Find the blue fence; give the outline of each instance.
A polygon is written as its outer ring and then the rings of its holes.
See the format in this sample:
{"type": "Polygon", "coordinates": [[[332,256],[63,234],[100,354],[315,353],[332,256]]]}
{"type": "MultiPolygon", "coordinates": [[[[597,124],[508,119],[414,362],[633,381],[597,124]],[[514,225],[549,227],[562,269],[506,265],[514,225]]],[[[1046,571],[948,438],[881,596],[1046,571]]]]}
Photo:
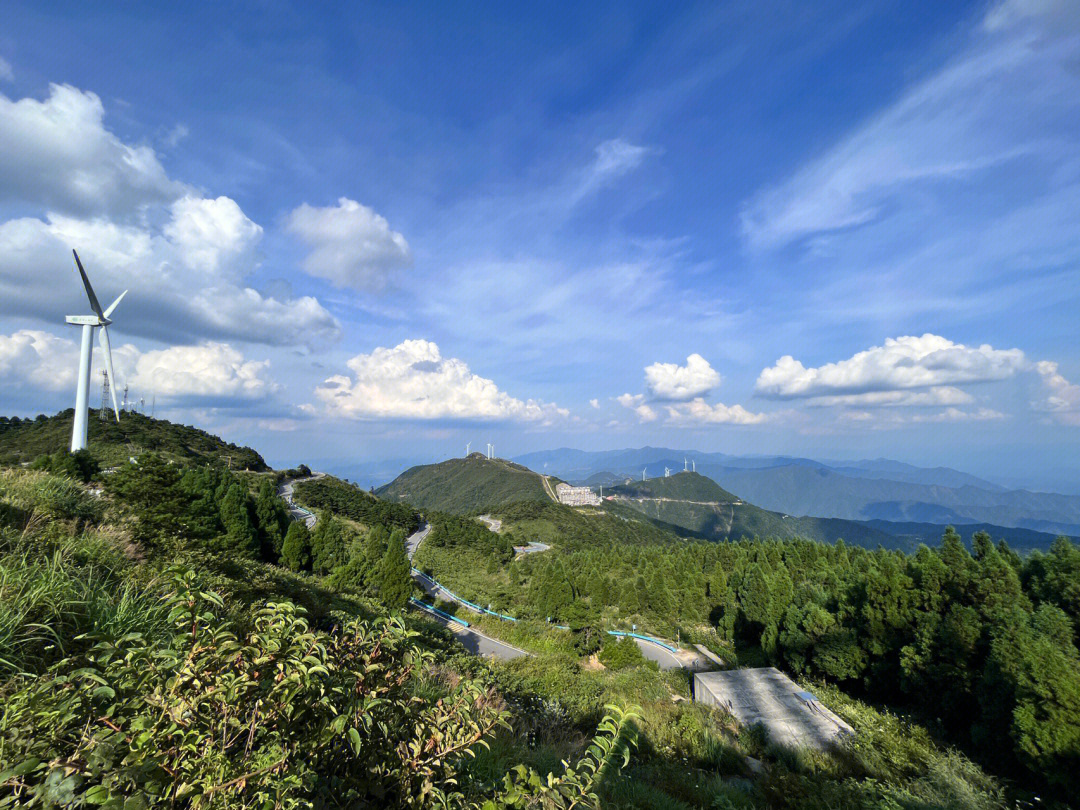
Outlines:
{"type": "Polygon", "coordinates": [[[432,605],[430,605],[417,599],[410,597],[410,602],[419,607],[446,619],[460,624],[466,627],[471,626],[469,622],[446,612],[432,605]]]}
{"type": "MultiPolygon", "coordinates": [[[[505,615],[480,606],[455,594],[433,578],[416,568],[412,568],[412,572],[423,577],[454,600],[477,612],[493,616],[506,621],[518,622],[516,618],[505,615]]],[[[619,637],[629,637],[657,645],[673,653],[677,653],[678,649],[663,641],[655,638],[633,632],[609,630],[608,634],[619,637]]],[[[557,625],[550,625],[558,629],[569,630],[569,626],[557,625]]],[[[441,615],[451,618],[449,614],[439,611],[441,615]]],[[[438,611],[437,607],[432,609],[438,611]]]]}

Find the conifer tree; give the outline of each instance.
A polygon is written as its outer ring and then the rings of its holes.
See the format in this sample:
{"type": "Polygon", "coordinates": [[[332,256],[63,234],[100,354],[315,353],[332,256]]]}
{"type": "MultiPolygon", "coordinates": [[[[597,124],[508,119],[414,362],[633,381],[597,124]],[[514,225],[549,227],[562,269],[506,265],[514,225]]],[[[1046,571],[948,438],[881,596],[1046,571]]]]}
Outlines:
{"type": "Polygon", "coordinates": [[[395,530],[390,536],[384,555],[378,566],[378,590],[380,600],[392,609],[401,609],[407,604],[412,588],[410,565],[404,545],[404,534],[399,530],[395,530]]]}
{"type": "Polygon", "coordinates": [[[290,525],[282,544],[281,557],[282,564],[294,571],[306,570],[310,568],[311,562],[311,544],[310,533],[305,523],[297,520],[290,525]]]}

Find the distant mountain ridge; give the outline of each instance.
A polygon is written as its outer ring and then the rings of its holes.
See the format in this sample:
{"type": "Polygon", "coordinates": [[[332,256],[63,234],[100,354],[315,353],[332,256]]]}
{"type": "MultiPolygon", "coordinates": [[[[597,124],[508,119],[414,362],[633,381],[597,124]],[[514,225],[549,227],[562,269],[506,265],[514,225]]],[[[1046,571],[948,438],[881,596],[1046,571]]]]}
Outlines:
{"type": "Polygon", "coordinates": [[[784,456],[753,457],[646,447],[638,449],[592,452],[564,449],[526,454],[517,461],[575,482],[602,473],[609,479],[606,485],[630,479],[639,480],[644,469],[647,478],[663,476],[665,467],[681,471],[685,459],[694,461],[698,472],[706,475],[724,488],[763,508],[788,514],[861,521],[876,520],[941,524],[964,524],[979,523],[1051,533],[1080,534],[1080,497],[1009,489],[969,474],[947,468],[923,468],[884,459],[849,462],[827,462],[784,456]]]}

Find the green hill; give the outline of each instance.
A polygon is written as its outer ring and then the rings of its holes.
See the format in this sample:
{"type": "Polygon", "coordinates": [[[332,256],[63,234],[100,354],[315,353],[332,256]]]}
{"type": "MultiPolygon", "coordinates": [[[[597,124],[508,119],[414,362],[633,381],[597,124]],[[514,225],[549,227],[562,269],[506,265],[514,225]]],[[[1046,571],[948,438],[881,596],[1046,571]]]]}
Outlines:
{"type": "MultiPolygon", "coordinates": [[[[118,424],[113,417],[103,422],[97,418],[97,411],[91,409],[88,431],[88,451],[104,466],[116,465],[141,452],[153,451],[177,462],[209,461],[224,464],[235,470],[266,471],[270,468],[256,450],[230,443],[200,429],[150,417],[136,412],[124,412],[118,424]]],[[[68,409],[50,417],[40,416],[35,419],[27,419],[0,417],[0,465],[14,465],[32,461],[40,456],[69,449],[74,411],[68,409]]]]}
{"type": "Polygon", "coordinates": [[[477,452],[467,457],[451,459],[436,464],[416,466],[407,470],[390,483],[376,490],[379,496],[389,500],[404,501],[421,510],[436,510],[456,514],[460,514],[519,501],[545,501],[550,499],[541,476],[525,467],[502,459],[488,459],[477,452]]]}
{"type": "Polygon", "coordinates": [[[722,488],[711,479],[694,472],[680,472],[668,477],[653,478],[643,481],[632,481],[613,488],[610,493],[631,498],[654,498],[709,503],[721,503],[728,504],[740,501],[736,496],[722,488]]]}
{"type": "Polygon", "coordinates": [[[870,548],[895,545],[895,538],[881,530],[858,522],[837,519],[787,516],[745,503],[709,478],[693,472],[681,472],[671,476],[633,482],[612,488],[613,506],[631,509],[680,534],[707,539],[738,539],[744,537],[802,538],[827,542],[843,539],[849,543],[870,548]]]}

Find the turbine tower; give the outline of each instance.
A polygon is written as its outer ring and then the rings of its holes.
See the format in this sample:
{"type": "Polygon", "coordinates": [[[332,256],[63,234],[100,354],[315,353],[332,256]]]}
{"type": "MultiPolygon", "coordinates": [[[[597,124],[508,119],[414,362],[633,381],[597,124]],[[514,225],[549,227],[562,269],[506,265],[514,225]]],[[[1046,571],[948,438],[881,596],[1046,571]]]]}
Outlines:
{"type": "Polygon", "coordinates": [[[468,442],[466,446],[466,458],[469,455],[471,446],[471,442],[468,442]]]}
{"type": "Polygon", "coordinates": [[[671,473],[671,469],[666,467],[665,468],[665,477],[670,477],[671,473]]]}
{"type": "Polygon", "coordinates": [[[692,471],[696,473],[696,460],[692,460],[692,471]]]}
{"type": "Polygon", "coordinates": [[[129,410],[128,393],[128,386],[129,385],[125,384],[123,392],[123,397],[121,405],[121,410],[127,411],[129,410]]]}
{"type": "Polygon", "coordinates": [[[646,479],[646,472],[647,468],[643,468],[642,475],[642,481],[644,482],[646,479]]]}
{"type": "MultiPolygon", "coordinates": [[[[80,361],[71,446],[72,453],[86,448],[87,441],[88,415],[88,404],[93,348],[93,330],[101,326],[100,340],[104,355],[109,378],[115,379],[107,326],[111,323],[110,316],[127,292],[126,289],[104,312],[91,286],[77,253],[73,250],[74,259],[94,315],[66,316],[66,323],[82,326],[80,361]]],[[[116,418],[119,423],[119,408],[117,404],[115,388],[110,386],[110,393],[116,418]]]]}
{"type": "Polygon", "coordinates": [[[685,456],[684,458],[684,472],[688,472],[688,462],[685,456]]]}

